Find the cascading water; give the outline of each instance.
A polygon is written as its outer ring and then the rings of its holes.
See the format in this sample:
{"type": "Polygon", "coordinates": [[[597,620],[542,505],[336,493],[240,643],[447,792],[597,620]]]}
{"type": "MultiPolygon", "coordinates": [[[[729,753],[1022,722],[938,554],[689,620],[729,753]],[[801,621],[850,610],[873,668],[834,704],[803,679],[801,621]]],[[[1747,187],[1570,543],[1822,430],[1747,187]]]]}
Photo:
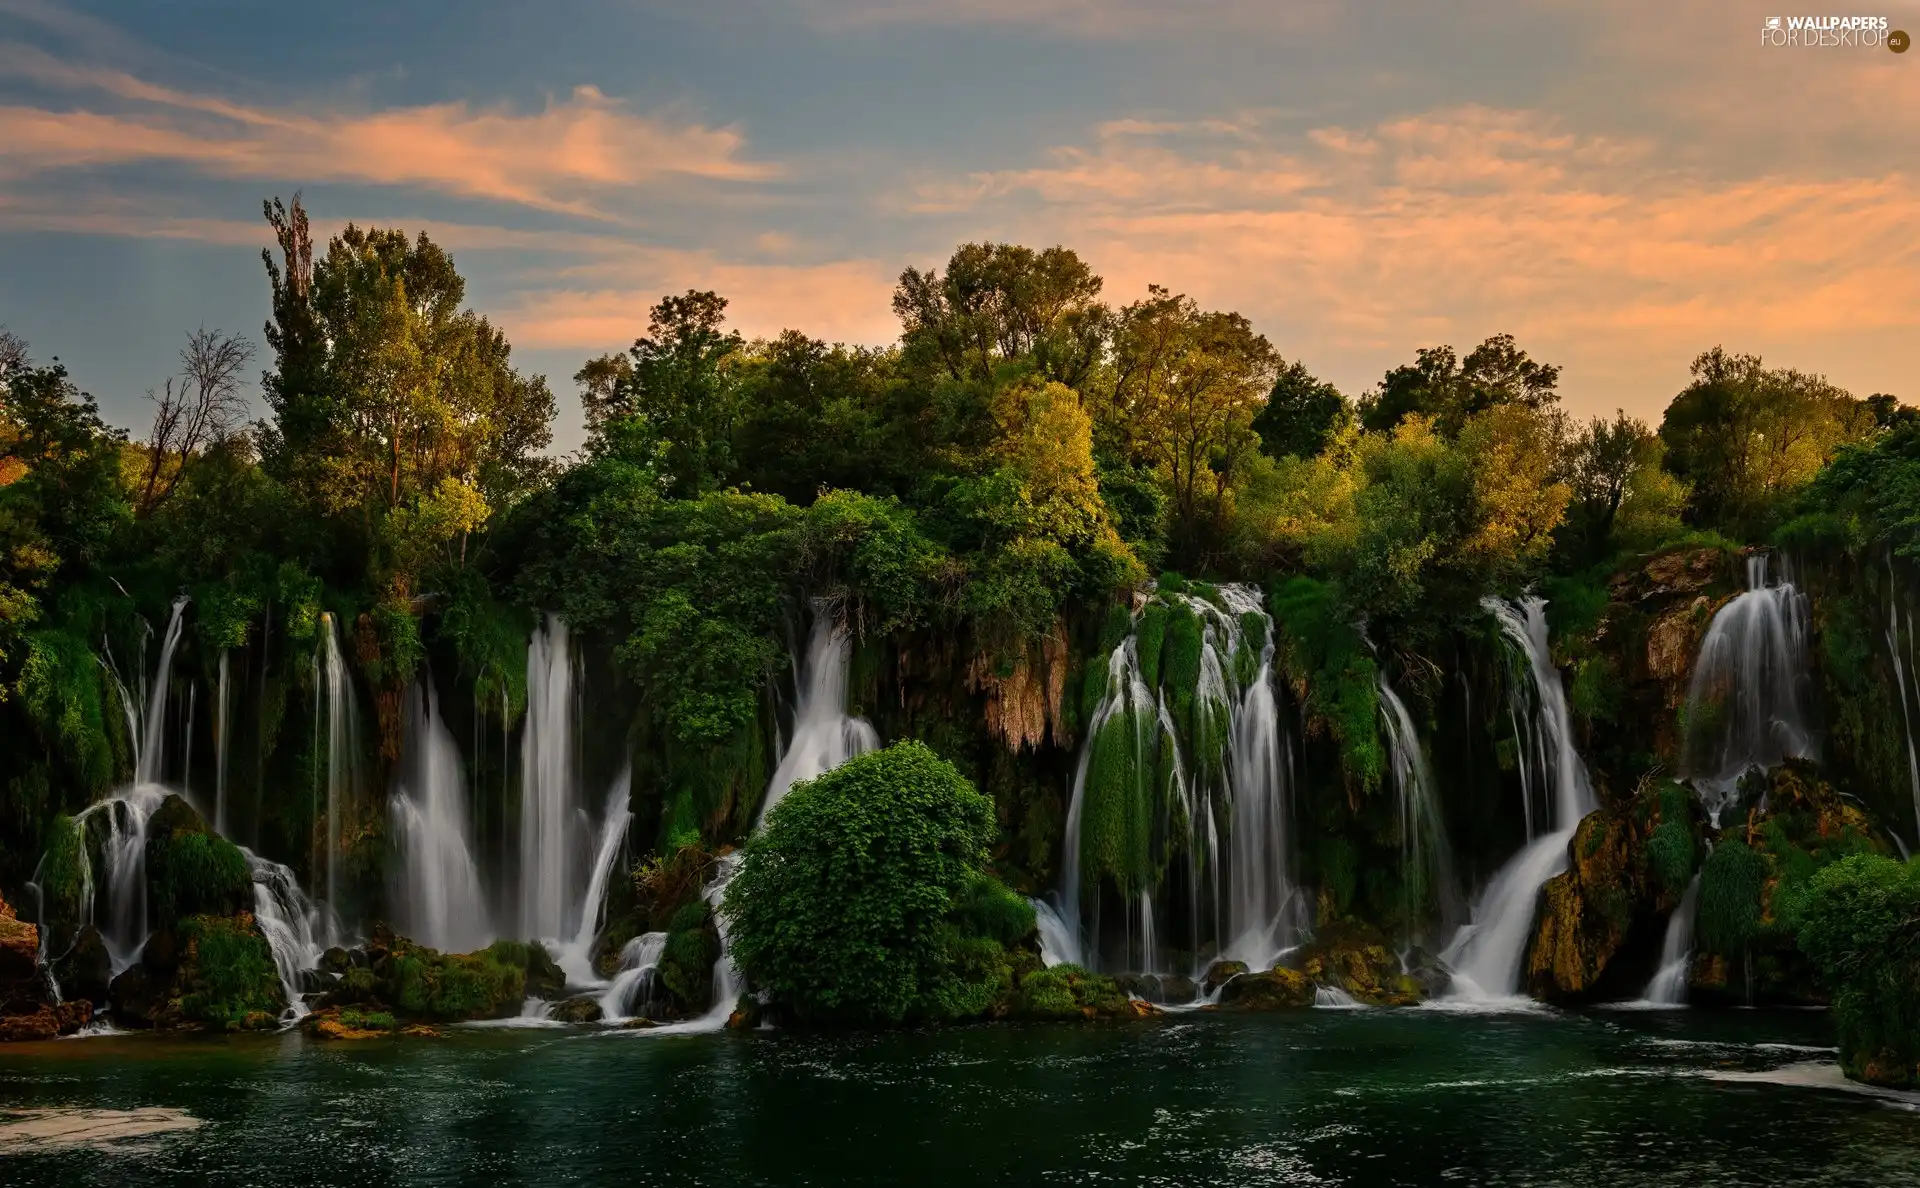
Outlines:
{"type": "Polygon", "coordinates": [[[796,667],[796,687],[799,691],[791,741],[775,770],[756,820],[757,826],[795,784],[817,777],[852,757],[879,748],[878,732],[864,719],[846,713],[851,646],[848,632],[837,627],[828,608],[816,605],[804,662],[796,667]]]}
{"type": "MultiPolygon", "coordinates": [[[[1098,917],[1083,919],[1088,796],[1094,786],[1123,796],[1137,817],[1150,817],[1157,807],[1162,844],[1180,851],[1186,917],[1182,921],[1171,897],[1144,886],[1132,887],[1123,925],[1125,960],[1133,971],[1156,970],[1168,965],[1160,944],[1171,923],[1184,923],[1196,970],[1205,964],[1200,941],[1211,938],[1214,953],[1265,970],[1294,942],[1307,925],[1288,870],[1287,792],[1290,758],[1273,677],[1273,627],[1255,588],[1231,584],[1219,588],[1219,602],[1186,594],[1156,595],[1165,612],[1189,615],[1197,635],[1191,688],[1179,687],[1142,668],[1142,611],[1129,634],[1106,658],[1106,690],[1090,721],[1076,766],[1069,804],[1059,889],[1053,903],[1035,901],[1046,961],[1099,965],[1104,947],[1098,917]]],[[[1148,846],[1148,838],[1138,838],[1136,853],[1148,846]]]]}
{"type": "Polygon", "coordinates": [[[1649,1005],[1668,1007],[1684,1006],[1687,1001],[1687,990],[1694,948],[1694,929],[1701,883],[1700,874],[1695,874],[1671,917],[1664,938],[1659,968],[1642,995],[1649,1005]]]}
{"type": "Polygon", "coordinates": [[[215,801],[214,830],[224,836],[228,831],[227,780],[227,764],[230,709],[230,650],[223,648],[219,656],[214,725],[215,766],[215,801]]]}
{"type": "Polygon", "coordinates": [[[324,729],[326,765],[325,780],[325,898],[330,908],[329,920],[337,920],[341,902],[338,867],[343,835],[342,820],[353,800],[358,724],[351,679],[345,664],[338,620],[328,612],[321,615],[320,648],[315,660],[315,684],[321,695],[316,698],[316,739],[324,729]]]}
{"type": "Polygon", "coordinates": [[[571,939],[552,947],[554,960],[566,975],[569,985],[587,987],[602,984],[592,968],[591,954],[603,919],[607,887],[620,856],[632,815],[629,808],[630,772],[623,770],[609,793],[603,813],[589,878],[577,914],[578,925],[571,939]]]}
{"type": "Polygon", "coordinates": [[[1381,715],[1389,747],[1389,764],[1394,783],[1402,849],[1401,865],[1407,923],[1410,934],[1416,931],[1430,909],[1437,910],[1443,924],[1459,919],[1459,893],[1453,873],[1452,855],[1438,801],[1438,789],[1410,711],[1382,670],[1377,681],[1381,715]]]}
{"type": "Polygon", "coordinates": [[[1534,837],[1495,875],[1476,904],[1471,922],[1460,930],[1442,957],[1453,970],[1454,991],[1461,998],[1486,1000],[1511,999],[1519,994],[1523,962],[1541,887],[1569,864],[1568,847],[1581,820],[1596,807],[1588,772],[1575,747],[1562,678],[1550,655],[1544,598],[1528,597],[1515,604],[1489,597],[1482,602],[1527,664],[1509,682],[1522,766],[1530,772],[1522,787],[1532,788],[1535,776],[1550,798],[1552,832],[1534,837]]]}
{"type": "Polygon", "coordinates": [[[290,868],[258,856],[240,846],[248,861],[254,883],[255,919],[269,945],[288,1005],[288,1017],[296,1019],[307,1013],[300,990],[300,973],[317,966],[325,949],[319,940],[331,931],[324,915],[303,892],[290,868]]]}
{"type": "Polygon", "coordinates": [[[1740,780],[1751,773],[1768,770],[1791,758],[1811,758],[1817,753],[1810,715],[1812,677],[1807,660],[1809,621],[1807,600],[1784,571],[1773,575],[1768,554],[1756,553],[1746,559],[1747,590],[1723,606],[1710,623],[1696,660],[1688,690],[1682,776],[1691,784],[1717,829],[1721,813],[1738,798],[1740,780]]]}
{"type": "Polygon", "coordinates": [[[1916,844],[1920,844],[1920,753],[1916,752],[1913,717],[1915,710],[1913,700],[1920,695],[1920,688],[1910,694],[1909,685],[1920,673],[1920,666],[1914,663],[1914,639],[1916,632],[1914,613],[1911,604],[1904,605],[1899,595],[1898,580],[1890,554],[1887,559],[1888,573],[1888,618],[1885,635],[1894,681],[1900,700],[1911,793],[1915,812],[1916,844]]]}
{"type": "MultiPolygon", "coordinates": [[[[828,607],[816,601],[805,666],[796,666],[800,679],[793,740],[770,781],[760,818],[796,783],[816,777],[858,755],[879,748],[880,740],[870,724],[847,713],[847,673],[851,651],[851,635],[835,623],[828,607]]],[[[712,969],[713,999],[708,1013],[680,1030],[713,1030],[724,1027],[736,1006],[740,986],[732,962],[727,918],[718,911],[741,857],[737,852],[719,857],[713,875],[703,890],[703,898],[712,907],[721,949],[712,969]]]]}
{"type": "Polygon", "coordinates": [[[401,858],[394,888],[394,908],[401,931],[422,943],[450,952],[471,952],[495,940],[483,886],[470,842],[468,796],[460,756],[452,734],[439,714],[430,676],[407,690],[408,716],[404,750],[389,808],[401,858]]]}
{"type": "Polygon", "coordinates": [[[578,923],[569,917],[586,879],[586,835],[582,829],[577,776],[575,722],[576,672],[571,653],[569,628],[563,618],[550,614],[530,639],[527,663],[528,701],[522,747],[522,780],[520,805],[518,929],[522,938],[555,939],[572,935],[578,923]]]}
{"type": "Polygon", "coordinates": [[[638,1007],[645,1005],[652,992],[659,963],[664,955],[668,934],[664,932],[649,932],[629,940],[622,950],[619,970],[598,1001],[603,1021],[616,1022],[631,1018],[638,1007]]]}

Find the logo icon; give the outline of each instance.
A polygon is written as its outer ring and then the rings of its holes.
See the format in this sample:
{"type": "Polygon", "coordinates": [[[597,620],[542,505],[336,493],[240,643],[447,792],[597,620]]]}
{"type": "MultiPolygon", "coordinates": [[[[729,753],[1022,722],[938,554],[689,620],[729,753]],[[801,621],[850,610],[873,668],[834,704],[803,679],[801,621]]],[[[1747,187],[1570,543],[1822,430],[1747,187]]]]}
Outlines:
{"type": "Polygon", "coordinates": [[[1775,16],[1767,19],[1765,27],[1767,31],[1776,31],[1780,30],[1782,23],[1782,18],[1775,16]]]}
{"type": "Polygon", "coordinates": [[[1896,30],[1888,34],[1886,41],[1889,49],[1897,54],[1906,52],[1910,46],[1911,42],[1910,34],[1903,30],[1896,30]]]}

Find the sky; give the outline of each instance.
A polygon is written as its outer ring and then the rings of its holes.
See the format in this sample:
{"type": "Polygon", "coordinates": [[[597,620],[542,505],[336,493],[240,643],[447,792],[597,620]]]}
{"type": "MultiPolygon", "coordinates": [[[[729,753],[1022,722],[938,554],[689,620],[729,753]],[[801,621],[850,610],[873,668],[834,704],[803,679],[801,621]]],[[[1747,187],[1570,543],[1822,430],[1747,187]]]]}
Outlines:
{"type": "MultiPolygon", "coordinates": [[[[262,338],[268,308],[262,199],[300,192],[320,236],[351,222],[426,230],[462,267],[471,304],[506,328],[521,369],[549,375],[561,407],[555,449],[581,442],[571,376],[584,359],[631,344],[660,295],[698,287],[727,295],[734,324],[751,338],[793,327],[827,340],[882,344],[898,336],[889,295],[903,267],[939,267],[959,242],[993,240],[1074,247],[1122,304],[1157,284],[1247,316],[1280,352],[1357,396],[1421,347],[1512,333],[1534,357],[1561,365],[1564,403],[1582,417],[1623,408],[1652,422],[1686,381],[1690,359],[1715,345],[1920,402],[1920,49],[1764,46],[1761,30],[1780,0],[1375,0],[548,0],[265,5],[241,0],[0,0],[0,319],[40,357],[59,356],[112,420],[139,432],[188,332],[206,325],[262,338]]],[[[1876,0],[1856,12],[1920,34],[1920,0],[1876,0]]]]}

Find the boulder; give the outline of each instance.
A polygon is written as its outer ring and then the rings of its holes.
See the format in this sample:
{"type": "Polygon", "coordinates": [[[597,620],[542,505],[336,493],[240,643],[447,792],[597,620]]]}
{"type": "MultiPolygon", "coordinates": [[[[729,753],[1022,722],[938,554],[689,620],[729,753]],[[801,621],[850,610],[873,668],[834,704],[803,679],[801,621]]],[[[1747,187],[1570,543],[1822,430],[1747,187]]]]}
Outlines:
{"type": "Polygon", "coordinates": [[[1220,1000],[1222,1005],[1236,1010],[1259,1011],[1303,1008],[1313,1006],[1315,999],[1315,984],[1303,972],[1291,969],[1278,968],[1264,972],[1243,974],[1228,981],[1221,987],[1220,1000]]]}
{"type": "Polygon", "coordinates": [[[77,1030],[89,1021],[91,1013],[90,1003],[63,1004],[38,961],[39,929],[16,918],[13,907],[0,896],[0,1042],[41,1040],[77,1030]]]}
{"type": "Polygon", "coordinates": [[[90,924],[83,928],[67,951],[53,962],[54,974],[64,998],[102,1004],[108,1001],[108,991],[112,976],[112,959],[97,928],[90,924]]]}
{"type": "Polygon", "coordinates": [[[1403,970],[1399,957],[1389,948],[1384,934],[1372,925],[1355,920],[1345,919],[1323,923],[1313,942],[1299,950],[1297,967],[1311,985],[1338,987],[1360,1002],[1378,1006],[1416,1006],[1427,992],[1423,982],[1403,970]]]}
{"type": "Polygon", "coordinates": [[[264,1030],[276,1027],[287,1003],[269,945],[251,913],[232,916],[193,916],[180,920],[174,929],[159,929],[151,935],[139,961],[113,980],[107,994],[117,1023],[136,1028],[235,1030],[264,1030]]]}
{"type": "Polygon", "coordinates": [[[1202,987],[1209,996],[1218,994],[1223,986],[1230,980],[1248,973],[1249,969],[1246,963],[1238,961],[1216,961],[1207,970],[1202,981],[1202,987]]]}
{"type": "Polygon", "coordinates": [[[548,1012],[548,1017],[558,1021],[573,1024],[584,1024],[600,1022],[604,1014],[598,1000],[589,996],[580,996],[555,1003],[548,1012]]]}

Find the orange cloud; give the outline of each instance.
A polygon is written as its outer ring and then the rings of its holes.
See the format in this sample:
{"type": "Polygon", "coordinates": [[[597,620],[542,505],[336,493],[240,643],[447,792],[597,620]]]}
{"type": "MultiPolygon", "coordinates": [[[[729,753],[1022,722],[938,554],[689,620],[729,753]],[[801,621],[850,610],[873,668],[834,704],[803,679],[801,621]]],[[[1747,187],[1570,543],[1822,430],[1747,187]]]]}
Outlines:
{"type": "Polygon", "coordinates": [[[715,290],[729,299],[729,323],[750,338],[771,337],[790,327],[827,340],[874,345],[892,342],[899,333],[890,305],[896,271],[871,260],[835,261],[811,265],[748,263],[720,260],[709,253],[639,249],[624,257],[622,269],[629,282],[618,288],[590,289],[558,288],[528,292],[496,318],[518,345],[535,348],[576,348],[586,353],[623,348],[646,330],[649,309],[664,294],[695,288],[715,290]]]}
{"type": "Polygon", "coordinates": [[[776,167],[744,159],[744,137],[736,128],[703,126],[679,112],[640,113],[586,85],[532,113],[448,103],[357,112],[257,107],[153,85],[123,74],[66,67],[40,56],[15,54],[6,62],[39,81],[110,97],[115,110],[65,110],[17,105],[0,107],[0,178],[82,167],[157,161],[180,162],[219,176],[338,181],[418,187],[456,196],[497,200],[550,211],[606,217],[597,200],[618,189],[649,185],[670,177],[750,183],[773,177],[776,167]]]}
{"type": "Polygon", "coordinates": [[[1050,164],[920,187],[904,200],[965,212],[996,235],[1075,245],[1105,274],[1117,298],[1158,282],[1249,314],[1281,347],[1358,389],[1419,346],[1512,331],[1536,354],[1564,364],[1575,407],[1598,409],[1620,404],[1656,416],[1692,353],[1714,343],[1787,353],[1782,359],[1872,391],[1911,376],[1920,334],[1920,183],[1895,167],[1862,175],[1725,178],[1679,167],[1653,142],[1579,134],[1540,114],[1466,105],[1364,127],[1292,131],[1249,116],[1233,122],[1231,135],[1189,127],[1097,129],[1090,144],[1055,150],[1050,164]]]}

